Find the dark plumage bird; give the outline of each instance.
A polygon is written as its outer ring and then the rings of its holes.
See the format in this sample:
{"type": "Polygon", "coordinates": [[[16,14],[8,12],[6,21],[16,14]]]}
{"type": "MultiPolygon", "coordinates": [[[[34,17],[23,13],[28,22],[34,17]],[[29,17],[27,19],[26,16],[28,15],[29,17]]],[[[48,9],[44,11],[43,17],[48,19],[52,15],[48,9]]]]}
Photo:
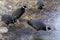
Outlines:
{"type": "Polygon", "coordinates": [[[43,9],[44,3],[44,1],[43,0],[39,0],[37,4],[38,4],[38,9],[43,9]]]}
{"type": "Polygon", "coordinates": [[[14,21],[13,16],[8,14],[4,14],[3,16],[2,14],[1,20],[5,22],[3,23],[6,23],[8,25],[10,23],[14,23],[14,21]]]}
{"type": "MultiPolygon", "coordinates": [[[[29,26],[30,25],[37,30],[37,31],[42,30],[46,31],[47,29],[46,30],[46,25],[38,19],[32,19],[28,21],[29,26]]],[[[47,26],[48,30],[52,30],[50,29],[52,28],[48,27],[47,26]]]]}
{"type": "Polygon", "coordinates": [[[14,20],[18,19],[19,18],[24,14],[26,6],[24,6],[20,8],[13,12],[12,14],[14,18],[14,20]]]}

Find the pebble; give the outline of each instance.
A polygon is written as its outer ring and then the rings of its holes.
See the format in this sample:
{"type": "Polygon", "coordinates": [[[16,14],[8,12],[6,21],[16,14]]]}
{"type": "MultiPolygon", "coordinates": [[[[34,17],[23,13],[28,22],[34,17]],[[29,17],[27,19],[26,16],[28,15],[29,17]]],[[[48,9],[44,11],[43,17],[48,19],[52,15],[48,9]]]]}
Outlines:
{"type": "Polygon", "coordinates": [[[8,32],[8,28],[6,27],[0,27],[0,33],[3,33],[1,34],[6,33],[8,32]]]}

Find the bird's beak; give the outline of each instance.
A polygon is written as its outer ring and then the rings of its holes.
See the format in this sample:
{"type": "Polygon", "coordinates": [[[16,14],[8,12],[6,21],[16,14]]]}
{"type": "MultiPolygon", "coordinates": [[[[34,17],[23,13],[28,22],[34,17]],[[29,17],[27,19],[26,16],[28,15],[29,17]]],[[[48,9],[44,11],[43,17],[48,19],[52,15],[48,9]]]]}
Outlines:
{"type": "Polygon", "coordinates": [[[48,28],[46,27],[47,32],[48,30],[48,28]]]}
{"type": "Polygon", "coordinates": [[[48,31],[52,29],[50,27],[46,27],[47,32],[48,31]]]}

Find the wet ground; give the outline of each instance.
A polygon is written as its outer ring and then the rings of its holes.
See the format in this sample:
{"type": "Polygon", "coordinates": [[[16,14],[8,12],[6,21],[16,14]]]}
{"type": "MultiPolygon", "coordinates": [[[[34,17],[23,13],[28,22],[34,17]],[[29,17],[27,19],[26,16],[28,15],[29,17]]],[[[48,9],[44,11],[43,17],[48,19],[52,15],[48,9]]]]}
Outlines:
{"type": "Polygon", "coordinates": [[[44,40],[60,40],[60,24],[59,26],[60,22],[60,2],[59,4],[60,0],[45,0],[45,5],[43,10],[40,10],[36,8],[37,4],[36,6],[37,0],[32,0],[34,1],[30,0],[26,1],[28,0],[17,0],[19,1],[15,0],[0,0],[0,13],[1,15],[6,14],[10,14],[15,10],[20,7],[24,5],[27,5],[28,7],[26,10],[26,11],[22,17],[20,17],[24,19],[25,20],[17,19],[20,21],[16,22],[18,23],[12,24],[8,26],[2,24],[0,20],[0,25],[1,23],[0,27],[1,25],[3,28],[3,26],[8,28],[8,32],[4,34],[0,35],[0,39],[5,40],[34,40],[34,37],[38,37],[44,40]],[[46,24],[47,28],[48,26],[52,28],[52,30],[48,31],[44,31],[40,30],[42,31],[37,31],[33,28],[27,24],[27,20],[28,20],[34,18],[35,18],[39,19],[46,24]]]}

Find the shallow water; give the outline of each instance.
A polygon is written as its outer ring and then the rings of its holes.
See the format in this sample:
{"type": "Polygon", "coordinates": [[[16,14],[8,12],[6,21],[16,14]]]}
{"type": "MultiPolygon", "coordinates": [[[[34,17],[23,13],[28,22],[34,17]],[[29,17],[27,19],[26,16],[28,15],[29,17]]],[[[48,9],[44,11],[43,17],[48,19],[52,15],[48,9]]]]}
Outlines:
{"type": "Polygon", "coordinates": [[[56,29],[57,30],[51,31],[53,30],[44,32],[41,31],[40,33],[41,37],[45,40],[60,40],[60,16],[59,12],[60,14],[59,9],[57,12],[53,12],[54,16],[55,15],[53,19],[54,19],[53,23],[56,29]],[[55,14],[54,15],[54,13],[55,13],[55,14]],[[55,18],[55,16],[56,16],[56,17],[55,18]]]}

